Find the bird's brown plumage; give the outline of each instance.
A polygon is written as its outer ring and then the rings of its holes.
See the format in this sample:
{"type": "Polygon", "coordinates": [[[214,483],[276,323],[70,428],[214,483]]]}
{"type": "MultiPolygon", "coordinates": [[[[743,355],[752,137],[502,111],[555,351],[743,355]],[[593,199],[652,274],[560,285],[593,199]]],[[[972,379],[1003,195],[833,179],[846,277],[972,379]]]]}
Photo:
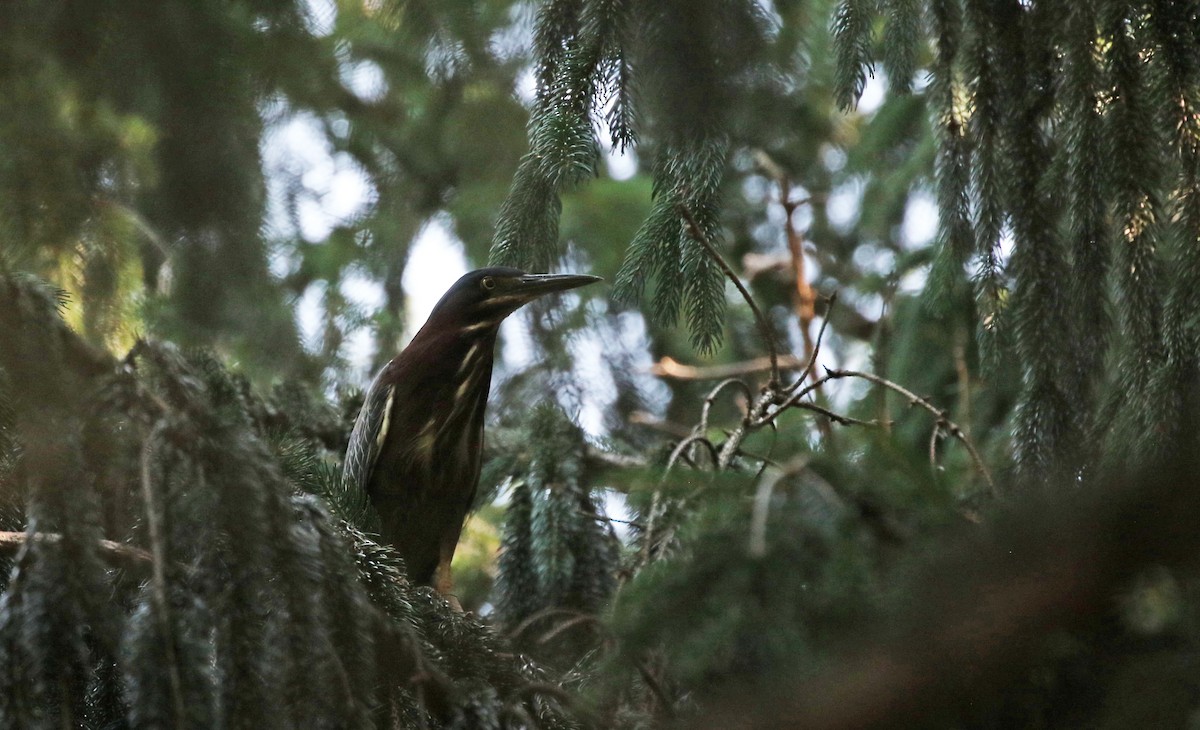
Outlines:
{"type": "Polygon", "coordinates": [[[446,293],[410,344],[381,370],[370,386],[350,439],[344,471],[345,480],[365,490],[380,515],[381,539],[394,547],[404,560],[410,579],[418,584],[433,584],[444,593],[449,589],[449,565],[466,516],[473,501],[480,473],[484,417],[489,392],[494,348],[500,322],[518,307],[542,294],[571,288],[595,281],[597,277],[529,275],[515,269],[496,267],[467,273],[446,293]]]}

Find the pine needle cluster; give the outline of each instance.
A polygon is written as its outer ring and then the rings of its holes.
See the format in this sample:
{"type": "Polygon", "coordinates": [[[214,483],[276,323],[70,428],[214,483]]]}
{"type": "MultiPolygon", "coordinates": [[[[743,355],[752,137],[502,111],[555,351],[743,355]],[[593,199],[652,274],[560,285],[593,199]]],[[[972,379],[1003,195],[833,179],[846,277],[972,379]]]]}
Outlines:
{"type": "Polygon", "coordinates": [[[938,141],[937,182],[941,220],[940,249],[930,280],[944,294],[965,283],[963,271],[971,271],[987,347],[1010,340],[1024,381],[1015,424],[1017,469],[1025,482],[1042,483],[1082,475],[1098,455],[1152,457],[1178,417],[1182,394],[1190,387],[1200,361],[1195,312],[1200,235],[1195,208],[1200,130],[1200,13],[1194,3],[1085,3],[960,0],[872,3],[843,0],[834,23],[840,61],[839,98],[849,105],[861,94],[864,74],[872,71],[875,17],[882,15],[888,73],[907,67],[913,46],[929,36],[935,49],[930,92],[938,141]]]}
{"type": "MultiPolygon", "coordinates": [[[[530,413],[526,427],[529,452],[505,468],[512,490],[504,530],[497,586],[497,610],[501,623],[511,630],[520,629],[516,638],[535,648],[537,638],[554,624],[563,624],[562,615],[595,616],[604,608],[615,589],[620,546],[584,478],[583,458],[585,445],[582,433],[556,404],[541,404],[530,413]]],[[[581,631],[570,637],[593,636],[594,626],[580,624],[581,631]]]]}
{"type": "Polygon", "coordinates": [[[0,434],[5,440],[4,498],[21,506],[26,522],[0,602],[0,724],[11,727],[72,726],[271,727],[521,727],[535,717],[540,727],[574,727],[559,701],[541,690],[541,671],[511,653],[497,636],[475,620],[457,613],[428,589],[409,586],[395,553],[370,539],[370,509],[350,496],[319,446],[327,425],[339,421],[330,407],[296,407],[297,394],[286,389],[260,400],[242,379],[203,354],[185,355],[171,346],[142,341],[119,364],[85,346],[59,319],[53,295],[31,281],[0,280],[0,331],[4,338],[0,434]]]}
{"type": "Polygon", "coordinates": [[[654,207],[631,244],[615,284],[619,298],[638,300],[650,283],[655,287],[651,311],[661,321],[673,324],[683,313],[691,329],[693,344],[701,351],[711,351],[721,342],[725,306],[724,285],[718,269],[686,232],[679,207],[687,207],[710,237],[718,232],[720,199],[734,127],[732,108],[761,71],[753,63],[761,56],[767,29],[758,3],[733,0],[651,2],[639,0],[553,0],[542,5],[537,21],[534,52],[539,86],[529,124],[530,151],[522,161],[501,212],[492,247],[492,261],[544,271],[563,254],[558,241],[559,194],[598,173],[600,129],[606,130],[613,148],[622,149],[637,143],[651,150],[654,161],[654,207]]]}

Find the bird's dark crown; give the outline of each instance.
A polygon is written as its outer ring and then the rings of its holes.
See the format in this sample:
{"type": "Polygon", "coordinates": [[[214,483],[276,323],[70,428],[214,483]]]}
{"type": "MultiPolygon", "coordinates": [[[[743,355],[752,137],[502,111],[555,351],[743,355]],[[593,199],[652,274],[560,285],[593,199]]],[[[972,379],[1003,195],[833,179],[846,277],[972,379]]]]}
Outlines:
{"type": "Polygon", "coordinates": [[[519,307],[545,294],[575,288],[599,280],[598,276],[530,274],[515,268],[497,266],[478,269],[464,274],[446,293],[434,308],[429,320],[489,323],[496,325],[519,307]]]}
{"type": "Polygon", "coordinates": [[[465,312],[473,310],[481,303],[490,298],[500,290],[511,288],[511,284],[526,273],[518,269],[510,267],[487,267],[468,272],[459,278],[445,293],[433,310],[435,314],[444,309],[459,310],[465,312]]]}

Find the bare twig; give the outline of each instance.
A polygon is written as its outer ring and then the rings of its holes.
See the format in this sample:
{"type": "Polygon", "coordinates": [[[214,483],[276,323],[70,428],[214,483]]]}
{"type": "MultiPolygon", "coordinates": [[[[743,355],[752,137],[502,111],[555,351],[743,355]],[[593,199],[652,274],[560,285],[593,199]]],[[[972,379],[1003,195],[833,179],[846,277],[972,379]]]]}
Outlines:
{"type": "MultiPolygon", "coordinates": [[[[799,377],[788,389],[789,392],[799,388],[810,376],[816,381],[815,367],[834,306],[839,298],[836,290],[827,300],[826,313],[815,341],[799,377]]],[[[814,381],[814,389],[819,385],[814,381]]]]}
{"type": "Polygon", "coordinates": [[[751,558],[762,558],[766,553],[766,525],[769,514],[770,501],[777,483],[787,477],[800,472],[807,466],[809,458],[805,455],[792,460],[782,467],[774,469],[761,480],[755,494],[751,519],[748,551],[751,558]]]}
{"type": "Polygon", "coordinates": [[[165,653],[169,683],[175,715],[175,723],[178,727],[186,724],[187,715],[172,629],[165,571],[167,562],[165,535],[163,529],[161,507],[154,486],[152,467],[155,443],[168,426],[166,420],[158,420],[144,441],[141,457],[141,484],[152,554],[152,600],[154,605],[158,628],[165,653]]]}
{"type": "Polygon", "coordinates": [[[688,208],[682,204],[677,206],[688,226],[691,237],[698,242],[736,287],[751,309],[767,346],[771,365],[769,385],[777,384],[779,380],[778,355],[774,335],[768,322],[759,307],[734,271],[708,239],[688,208]]]}
{"type": "MultiPolygon", "coordinates": [[[[835,379],[826,375],[815,380],[808,385],[793,393],[785,400],[777,405],[777,407],[767,413],[763,417],[764,420],[772,420],[786,409],[795,406],[802,401],[803,398],[820,388],[820,386],[829,381],[835,379]]],[[[796,385],[800,385],[803,381],[797,381],[796,385]]]]}
{"type": "Polygon", "coordinates": [[[718,469],[723,470],[729,467],[733,460],[739,453],[741,444],[750,433],[770,422],[761,417],[778,397],[778,389],[768,384],[751,403],[739,425],[731,432],[721,448],[718,463],[718,469]]]}
{"type": "Polygon", "coordinates": [[[658,679],[643,662],[637,662],[637,668],[639,673],[646,684],[658,700],[662,707],[665,714],[669,717],[674,717],[675,714],[673,706],[661,684],[658,679]]]}
{"type": "MultiPolygon", "coordinates": [[[[841,425],[855,425],[871,427],[878,427],[886,424],[873,420],[868,421],[837,413],[814,403],[807,401],[798,401],[792,404],[795,407],[814,412],[824,416],[830,420],[841,425]]],[[[771,416],[778,415],[774,412],[771,416]]],[[[768,420],[765,416],[763,420],[768,420]]]]}
{"type": "MultiPolygon", "coordinates": [[[[735,363],[701,366],[697,366],[681,363],[668,356],[665,356],[648,369],[649,373],[660,377],[678,380],[717,380],[766,372],[770,372],[771,362],[769,357],[761,357],[735,363]]],[[[781,370],[798,370],[805,367],[807,361],[793,355],[778,355],[778,365],[781,370]]]]}
{"type": "Polygon", "coordinates": [[[690,446],[696,444],[701,444],[706,447],[712,459],[712,464],[717,465],[721,459],[715,446],[703,435],[695,434],[679,442],[669,457],[667,465],[667,473],[671,470],[682,453],[690,446]]]}
{"type": "MultiPolygon", "coordinates": [[[[627,520],[616,518],[607,515],[603,515],[599,518],[610,523],[615,523],[627,525],[641,530],[642,526],[640,522],[633,520],[627,520]]],[[[592,513],[581,510],[577,513],[583,516],[592,516],[592,513]]]]}
{"type": "Polygon", "coordinates": [[[941,432],[941,422],[939,419],[934,425],[931,434],[929,444],[929,455],[931,472],[936,478],[938,469],[937,456],[937,445],[941,432]]]}
{"type": "Polygon", "coordinates": [[[827,369],[825,380],[852,377],[863,379],[889,389],[904,396],[908,401],[910,406],[919,406],[934,415],[939,426],[962,443],[968,451],[977,468],[987,483],[993,495],[997,495],[997,488],[978,451],[959,425],[950,419],[945,411],[900,385],[883,377],[871,373],[851,370],[827,369]]]}
{"type": "Polygon", "coordinates": [[[709,415],[713,403],[722,390],[730,386],[739,386],[746,398],[747,406],[753,401],[753,394],[749,386],[742,380],[735,378],[728,378],[712,388],[703,402],[700,421],[694,432],[701,435],[707,433],[709,415]]]}
{"type": "Polygon", "coordinates": [[[515,627],[508,632],[509,638],[515,638],[520,636],[526,631],[539,621],[555,616],[568,616],[572,618],[583,616],[591,617],[591,614],[587,614],[577,610],[572,609],[551,607],[536,612],[525,619],[515,627]]]}
{"type": "Polygon", "coordinates": [[[598,617],[588,614],[580,614],[564,621],[552,628],[540,637],[537,642],[539,644],[546,644],[562,633],[577,625],[586,624],[592,624],[603,632],[609,631],[608,627],[598,617]]]}
{"type": "Polygon", "coordinates": [[[956,328],[953,352],[959,392],[960,415],[964,423],[963,432],[969,436],[969,428],[971,409],[971,388],[970,373],[966,359],[965,341],[966,337],[965,327],[961,324],[956,328]]]}
{"type": "Polygon", "coordinates": [[[793,218],[797,208],[809,200],[791,201],[791,186],[788,176],[781,169],[777,177],[780,200],[785,212],[785,230],[795,282],[794,307],[798,318],[806,355],[810,360],[815,359],[815,344],[810,331],[815,314],[816,293],[807,278],[803,246],[804,236],[796,227],[793,218]]]}
{"type": "MultiPolygon", "coordinates": [[[[141,569],[154,561],[150,553],[138,547],[102,538],[97,544],[102,556],[114,567],[123,568],[132,566],[141,569]]],[[[43,541],[49,543],[56,543],[62,540],[62,534],[44,532],[32,533],[9,531],[0,531],[0,554],[15,554],[32,541],[43,541]]]]}

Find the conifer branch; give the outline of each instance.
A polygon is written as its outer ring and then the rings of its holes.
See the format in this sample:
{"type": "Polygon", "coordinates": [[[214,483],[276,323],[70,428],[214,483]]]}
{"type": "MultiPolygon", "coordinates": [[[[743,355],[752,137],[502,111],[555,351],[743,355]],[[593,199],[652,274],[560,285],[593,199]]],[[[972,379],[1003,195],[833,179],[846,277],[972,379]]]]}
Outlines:
{"type": "Polygon", "coordinates": [[[675,714],[673,705],[669,699],[666,692],[658,678],[654,675],[646,665],[644,661],[639,661],[637,664],[637,669],[644,682],[656,698],[660,704],[664,713],[669,717],[673,718],[675,714]]]}
{"type": "Polygon", "coordinates": [[[766,318],[740,279],[706,236],[688,207],[680,203],[678,210],[686,222],[690,235],[707,253],[736,287],[752,311],[767,348],[771,365],[769,386],[779,383],[779,370],[777,350],[773,333],[766,318]]]}
{"type": "Polygon", "coordinates": [[[983,460],[974,445],[960,426],[949,418],[948,413],[899,384],[875,374],[861,371],[826,368],[827,376],[821,380],[833,380],[851,377],[863,379],[891,390],[905,397],[910,406],[918,406],[928,411],[937,419],[935,429],[943,429],[962,443],[968,451],[976,467],[985,480],[993,496],[998,496],[998,490],[983,460]]]}

